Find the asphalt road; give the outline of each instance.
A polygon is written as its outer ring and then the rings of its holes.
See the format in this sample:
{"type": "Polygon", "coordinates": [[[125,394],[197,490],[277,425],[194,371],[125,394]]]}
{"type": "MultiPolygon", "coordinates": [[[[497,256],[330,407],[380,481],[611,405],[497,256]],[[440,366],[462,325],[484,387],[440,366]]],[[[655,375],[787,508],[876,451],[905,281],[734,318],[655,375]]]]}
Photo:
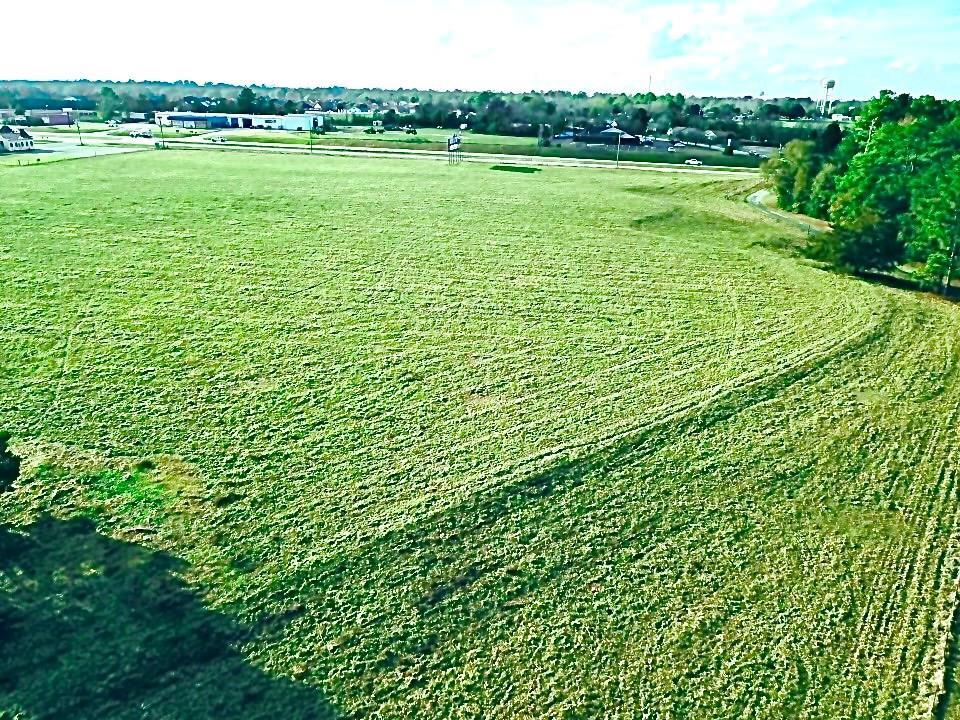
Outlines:
{"type": "MultiPolygon", "coordinates": [[[[612,169],[617,167],[615,161],[463,152],[462,157],[465,162],[491,163],[507,165],[546,167],[582,167],[612,169]]],[[[259,152],[268,152],[286,154],[311,154],[309,146],[227,141],[215,144],[201,136],[190,138],[165,138],[167,146],[181,149],[259,152]]],[[[322,145],[314,147],[312,154],[366,157],[415,158],[447,162],[447,152],[401,148],[370,148],[347,146],[322,145]]],[[[620,160],[619,169],[707,175],[738,176],[756,176],[757,170],[737,168],[713,168],[620,160]]],[[[110,135],[106,132],[84,134],[85,153],[97,154],[89,148],[117,148],[112,152],[122,152],[124,148],[149,149],[161,140],[158,132],[153,138],[134,138],[110,135]]],[[[36,133],[35,138],[51,141],[43,146],[51,149],[55,144],[77,146],[77,138],[69,135],[36,133]]]]}

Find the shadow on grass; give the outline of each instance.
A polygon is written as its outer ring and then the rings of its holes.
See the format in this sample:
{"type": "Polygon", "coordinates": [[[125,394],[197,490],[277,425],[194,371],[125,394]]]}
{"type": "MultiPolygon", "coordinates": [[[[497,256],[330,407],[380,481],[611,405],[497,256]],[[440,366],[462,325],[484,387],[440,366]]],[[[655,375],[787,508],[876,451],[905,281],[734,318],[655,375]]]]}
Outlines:
{"type": "Polygon", "coordinates": [[[491,170],[520,173],[531,174],[540,172],[541,168],[523,166],[507,165],[495,165],[490,168],[491,170]]]}
{"type": "Polygon", "coordinates": [[[207,609],[178,576],[187,565],[170,555],[100,535],[88,519],[59,520],[46,517],[25,528],[0,527],[0,712],[18,710],[33,720],[44,718],[191,718],[267,718],[326,719],[338,716],[332,706],[313,688],[270,675],[248,663],[235,647],[252,633],[228,617],[207,609]]]}
{"type": "Polygon", "coordinates": [[[869,282],[878,284],[893,288],[907,290],[916,291],[923,290],[919,282],[908,277],[887,273],[864,271],[856,274],[858,277],[869,282]]]}
{"type": "Polygon", "coordinates": [[[951,632],[945,660],[944,683],[944,688],[936,704],[933,715],[934,720],[945,720],[949,717],[952,703],[955,703],[958,692],[957,684],[958,680],[957,675],[958,665],[960,665],[960,628],[960,604],[954,610],[951,623],[951,632]]]}

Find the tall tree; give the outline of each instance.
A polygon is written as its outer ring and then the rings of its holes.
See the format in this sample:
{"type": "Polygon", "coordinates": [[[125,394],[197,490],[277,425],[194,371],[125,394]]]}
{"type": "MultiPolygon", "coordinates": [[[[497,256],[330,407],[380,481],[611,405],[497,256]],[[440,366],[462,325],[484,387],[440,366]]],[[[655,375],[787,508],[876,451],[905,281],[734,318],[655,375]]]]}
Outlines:
{"type": "Polygon", "coordinates": [[[911,201],[911,225],[908,258],[922,263],[919,274],[928,287],[942,287],[945,291],[956,274],[958,247],[960,240],[960,153],[933,165],[917,179],[916,188],[911,201]]]}
{"type": "Polygon", "coordinates": [[[242,89],[237,98],[237,112],[245,114],[251,114],[256,112],[256,96],[252,89],[248,87],[242,89]]]}
{"type": "Polygon", "coordinates": [[[99,114],[102,120],[109,120],[118,112],[123,109],[123,101],[111,87],[103,86],[100,92],[99,101],[99,114]]]}

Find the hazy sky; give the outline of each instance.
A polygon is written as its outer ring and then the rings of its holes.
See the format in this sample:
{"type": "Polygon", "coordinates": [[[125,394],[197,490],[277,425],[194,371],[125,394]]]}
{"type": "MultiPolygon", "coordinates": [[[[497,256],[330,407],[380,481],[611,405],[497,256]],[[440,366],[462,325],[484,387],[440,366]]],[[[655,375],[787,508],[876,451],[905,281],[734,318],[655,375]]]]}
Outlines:
{"type": "MultiPolygon", "coordinates": [[[[883,89],[960,97],[960,0],[731,0],[715,2],[653,2],[562,0],[353,0],[294,0],[215,3],[127,0],[52,0],[21,28],[7,28],[0,43],[0,79],[181,79],[296,86],[409,87],[447,89],[646,91],[651,75],[653,91],[719,95],[816,95],[822,77],[837,79],[837,97],[864,97],[883,89]]],[[[16,12],[29,11],[21,2],[16,12]]]]}

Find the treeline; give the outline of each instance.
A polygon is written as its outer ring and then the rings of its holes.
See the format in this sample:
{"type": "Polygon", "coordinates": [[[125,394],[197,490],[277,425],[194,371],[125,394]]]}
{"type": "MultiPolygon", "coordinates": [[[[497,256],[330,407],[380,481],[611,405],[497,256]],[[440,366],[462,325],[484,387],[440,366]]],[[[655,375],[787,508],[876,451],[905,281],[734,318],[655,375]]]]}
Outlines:
{"type": "Polygon", "coordinates": [[[833,148],[830,142],[791,141],[762,168],[775,189],[780,207],[832,221],[833,232],[820,235],[810,248],[814,256],[850,271],[886,271],[907,264],[924,287],[947,289],[956,272],[958,241],[960,237],[960,101],[943,101],[930,96],[914,97],[885,91],[862,107],[858,118],[833,148]]]}
{"type": "MultiPolygon", "coordinates": [[[[823,130],[814,123],[788,125],[781,121],[820,118],[812,98],[765,99],[746,96],[737,98],[687,97],[680,93],[592,94],[560,91],[517,93],[360,89],[338,87],[312,88],[241,87],[221,84],[135,82],[103,83],[95,81],[47,82],[0,81],[0,107],[12,107],[22,115],[24,110],[68,106],[83,110],[96,110],[102,118],[125,112],[148,113],[175,109],[198,112],[247,112],[284,115],[317,105],[329,112],[356,110],[369,116],[426,127],[457,128],[464,124],[476,132],[513,135],[537,135],[543,130],[554,134],[577,127],[595,128],[614,122],[630,133],[665,132],[675,126],[735,135],[739,140],[776,146],[794,139],[815,139],[823,130]]],[[[855,113],[860,103],[837,104],[835,112],[855,113]]]]}

